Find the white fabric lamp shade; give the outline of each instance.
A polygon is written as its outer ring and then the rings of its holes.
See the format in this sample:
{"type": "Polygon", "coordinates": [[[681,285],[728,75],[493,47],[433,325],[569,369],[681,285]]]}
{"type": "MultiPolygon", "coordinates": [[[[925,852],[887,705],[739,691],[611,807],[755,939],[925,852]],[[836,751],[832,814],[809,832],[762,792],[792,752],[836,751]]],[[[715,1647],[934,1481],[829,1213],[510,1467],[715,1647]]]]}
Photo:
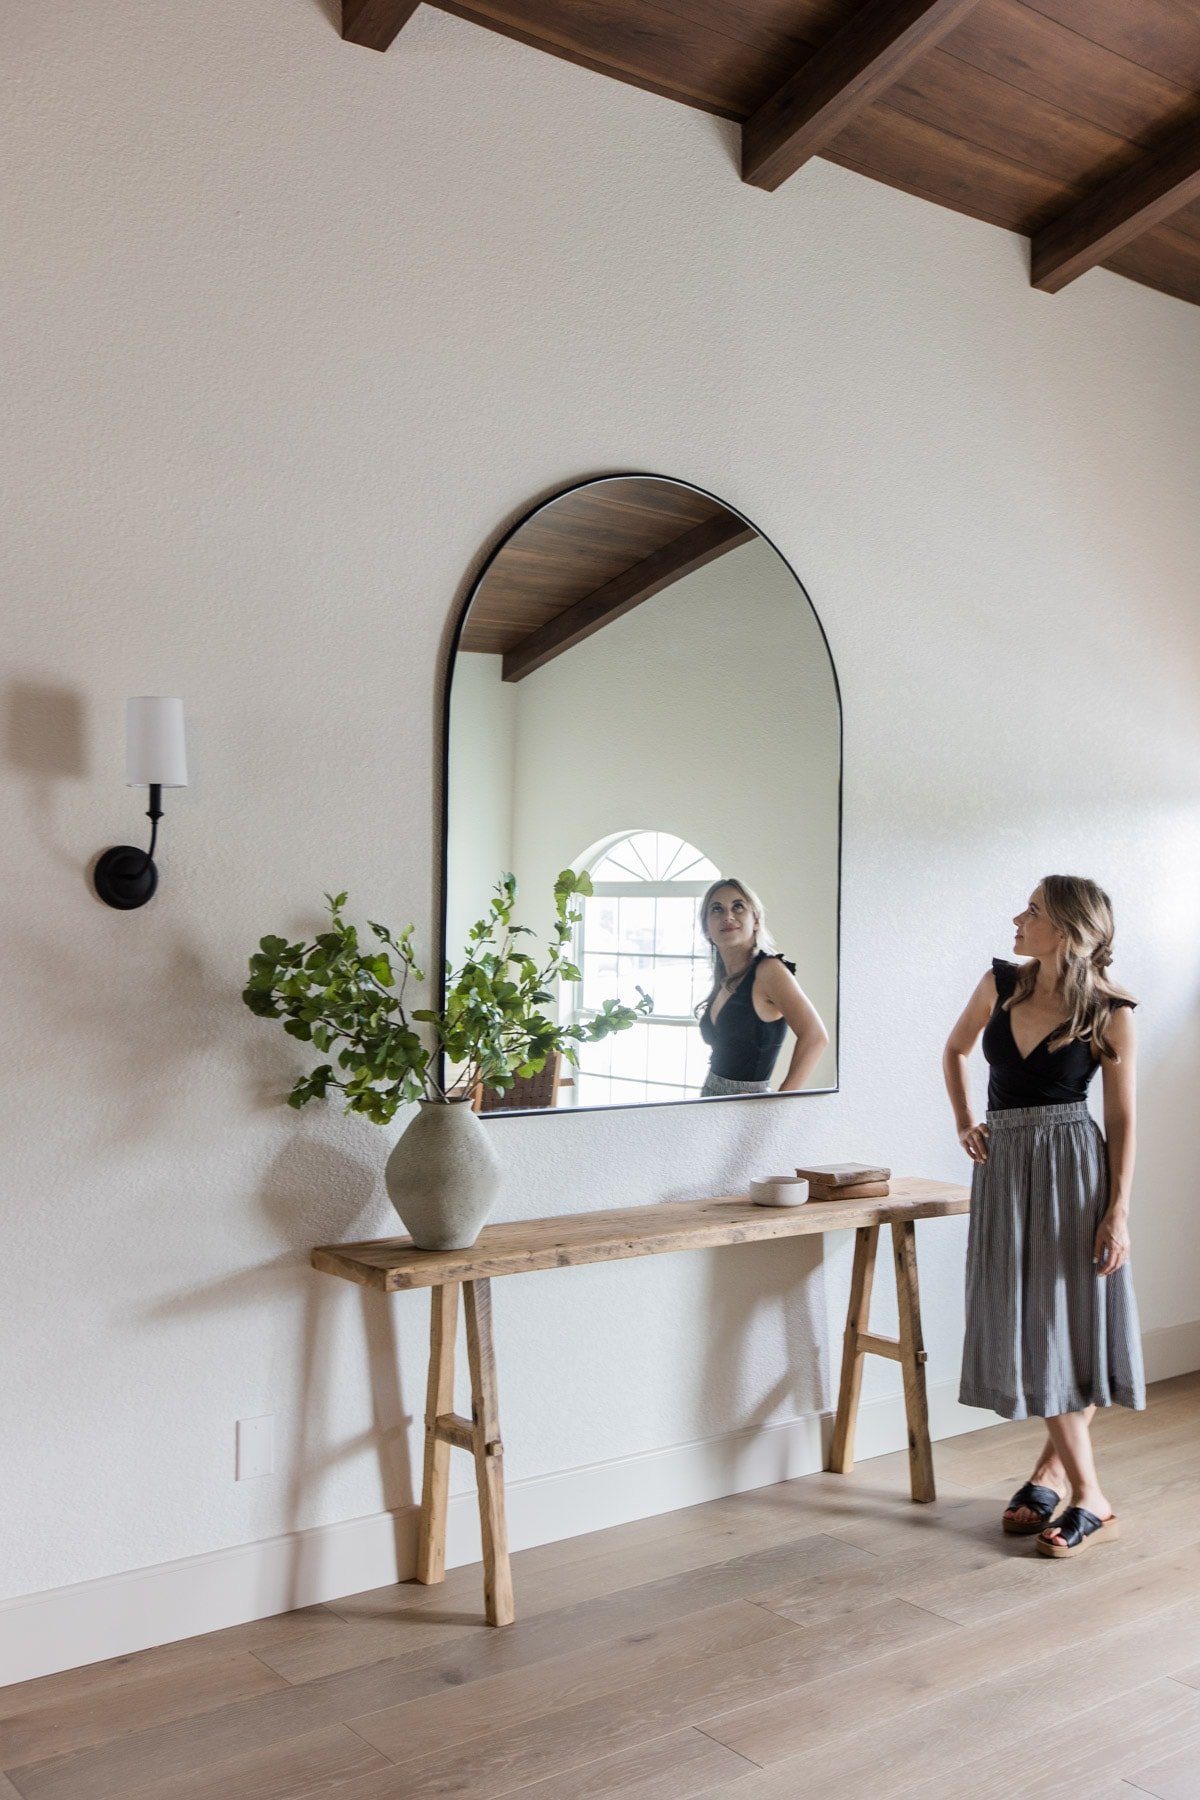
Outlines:
{"type": "Polygon", "coordinates": [[[180,698],[152,697],[127,698],[126,715],[127,785],[142,786],[184,787],[188,785],[186,762],[183,704],[180,698]]]}

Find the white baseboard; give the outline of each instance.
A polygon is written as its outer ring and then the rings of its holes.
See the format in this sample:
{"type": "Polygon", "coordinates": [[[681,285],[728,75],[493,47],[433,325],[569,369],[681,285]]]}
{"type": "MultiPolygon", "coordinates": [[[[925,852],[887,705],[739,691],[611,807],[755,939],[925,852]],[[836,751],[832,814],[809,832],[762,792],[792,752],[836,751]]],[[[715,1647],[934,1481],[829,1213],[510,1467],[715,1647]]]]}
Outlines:
{"type": "Polygon", "coordinates": [[[1200,1369],[1200,1319],[1175,1326],[1155,1329],[1143,1333],[1143,1352],[1147,1382],[1151,1383],[1200,1369]]]}
{"type": "MultiPolygon", "coordinates": [[[[416,1565],[417,1509],[397,1513],[381,1513],[0,1602],[0,1686],[409,1579],[416,1565]]],[[[830,1416],[813,1416],[511,1483],[505,1489],[510,1548],[517,1551],[809,1474],[822,1468],[831,1426],[830,1416]]],[[[861,1404],[855,1433],[858,1462],[904,1448],[908,1434],[901,1395],[861,1404]]],[[[1200,1368],[1200,1321],[1147,1333],[1144,1342],[1148,1380],[1159,1380],[1200,1368]]],[[[993,1423],[994,1414],[959,1405],[956,1381],[929,1386],[930,1433],[937,1441],[993,1423]]],[[[446,1564],[455,1567],[481,1559],[474,1489],[450,1497],[446,1564]]]]}

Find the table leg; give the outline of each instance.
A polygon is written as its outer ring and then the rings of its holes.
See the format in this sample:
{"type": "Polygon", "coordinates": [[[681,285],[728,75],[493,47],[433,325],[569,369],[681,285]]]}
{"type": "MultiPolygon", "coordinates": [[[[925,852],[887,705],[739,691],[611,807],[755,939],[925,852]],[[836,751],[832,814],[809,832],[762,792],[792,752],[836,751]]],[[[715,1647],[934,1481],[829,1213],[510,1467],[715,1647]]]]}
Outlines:
{"type": "Polygon", "coordinates": [[[892,1232],[897,1288],[900,1352],[906,1408],[912,1498],[918,1502],[932,1502],[936,1496],[928,1413],[925,1373],[926,1354],[922,1335],[914,1221],[892,1222],[892,1232]]]}
{"type": "Polygon", "coordinates": [[[840,1386],[828,1467],[833,1472],[850,1473],[854,1465],[854,1433],[860,1394],[865,1351],[860,1341],[868,1326],[879,1226],[859,1227],[856,1233],[853,1268],[844,1338],[840,1386]]]}
{"type": "Polygon", "coordinates": [[[503,1448],[500,1436],[495,1362],[492,1336],[490,1283],[486,1278],[464,1282],[467,1347],[471,1374],[473,1442],[479,1499],[484,1567],[485,1603],[488,1623],[499,1626],[514,1622],[515,1612],[506,1530],[503,1472],[503,1448]]]}
{"type": "Polygon", "coordinates": [[[459,1284],[453,1283],[431,1288],[430,1353],[425,1420],[424,1468],[416,1579],[429,1585],[444,1580],[451,1442],[439,1432],[439,1419],[452,1413],[459,1284]]]}

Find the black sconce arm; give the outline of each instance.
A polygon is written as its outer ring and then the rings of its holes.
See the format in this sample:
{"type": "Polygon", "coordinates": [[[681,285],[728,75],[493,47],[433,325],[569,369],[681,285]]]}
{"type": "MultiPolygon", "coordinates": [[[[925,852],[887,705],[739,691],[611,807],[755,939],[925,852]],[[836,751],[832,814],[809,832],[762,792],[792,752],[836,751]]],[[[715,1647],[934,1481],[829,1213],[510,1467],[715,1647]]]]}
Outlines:
{"type": "Polygon", "coordinates": [[[153,822],[149,848],[145,851],[126,845],[112,847],[101,855],[96,865],[93,879],[97,894],[108,905],[121,910],[133,910],[146,903],[156,891],[158,876],[153,858],[157,840],[158,823],[163,815],[160,784],[151,784],[149,788],[149,805],[146,816],[153,822]]]}

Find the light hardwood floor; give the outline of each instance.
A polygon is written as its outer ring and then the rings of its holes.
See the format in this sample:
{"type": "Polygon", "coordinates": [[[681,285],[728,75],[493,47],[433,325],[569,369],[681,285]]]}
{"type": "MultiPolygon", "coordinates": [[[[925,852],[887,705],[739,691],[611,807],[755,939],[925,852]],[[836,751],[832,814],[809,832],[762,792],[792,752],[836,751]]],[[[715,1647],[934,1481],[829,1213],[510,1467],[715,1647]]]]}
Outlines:
{"type": "Polygon", "coordinates": [[[911,1504],[906,1453],[862,1463],[851,1476],[817,1475],[514,1556],[519,1623],[499,1632],[478,1622],[479,1569],[457,1569],[436,1589],[403,1584],[0,1691],[0,1800],[416,1800],[420,1796],[657,1800],[728,1794],[739,1800],[1138,1800],[1200,1800],[1200,1372],[1155,1385],[1144,1416],[1115,1409],[1096,1420],[1102,1474],[1124,1535],[1072,1561],[1054,1562],[999,1531],[999,1510],[1027,1473],[1040,1430],[1036,1423],[1001,1425],[934,1445],[940,1499],[930,1507],[911,1504]]]}

